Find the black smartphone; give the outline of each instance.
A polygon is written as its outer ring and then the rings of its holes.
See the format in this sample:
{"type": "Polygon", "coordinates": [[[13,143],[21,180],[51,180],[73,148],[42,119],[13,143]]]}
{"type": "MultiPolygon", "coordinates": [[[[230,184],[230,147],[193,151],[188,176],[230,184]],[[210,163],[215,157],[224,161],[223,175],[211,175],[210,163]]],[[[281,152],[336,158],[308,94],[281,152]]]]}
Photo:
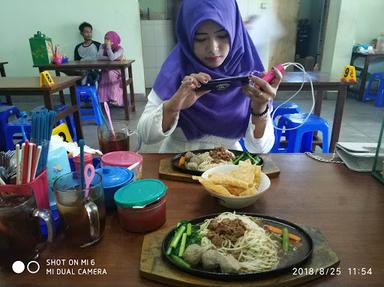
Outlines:
{"type": "Polygon", "coordinates": [[[208,81],[206,84],[201,84],[201,87],[197,88],[196,91],[211,90],[217,90],[219,91],[227,89],[227,88],[236,83],[243,85],[248,84],[249,80],[249,76],[239,76],[237,77],[232,77],[216,79],[208,81]]]}

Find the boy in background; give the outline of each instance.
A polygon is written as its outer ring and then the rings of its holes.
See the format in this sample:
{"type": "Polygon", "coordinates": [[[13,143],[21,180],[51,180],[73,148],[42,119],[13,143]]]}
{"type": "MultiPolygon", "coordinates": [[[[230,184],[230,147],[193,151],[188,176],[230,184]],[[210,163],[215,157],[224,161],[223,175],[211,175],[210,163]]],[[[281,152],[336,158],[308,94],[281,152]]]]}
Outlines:
{"type": "MultiPolygon", "coordinates": [[[[97,60],[97,56],[100,45],[100,43],[92,39],[92,34],[93,28],[91,24],[86,22],[80,23],[79,29],[84,41],[76,46],[74,52],[74,60],[80,61],[89,60],[87,61],[97,60]]],[[[83,76],[86,76],[82,80],[82,84],[84,85],[86,84],[95,85],[98,80],[100,76],[99,72],[95,70],[91,70],[83,76]]]]}

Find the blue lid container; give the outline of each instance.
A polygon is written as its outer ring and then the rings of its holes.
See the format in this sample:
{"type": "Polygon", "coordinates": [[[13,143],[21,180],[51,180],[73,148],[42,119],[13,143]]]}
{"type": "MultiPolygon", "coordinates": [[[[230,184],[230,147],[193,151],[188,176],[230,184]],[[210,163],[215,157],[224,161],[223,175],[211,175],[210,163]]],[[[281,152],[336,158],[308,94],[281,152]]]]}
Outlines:
{"type": "Polygon", "coordinates": [[[112,210],[117,208],[114,201],[114,195],[117,190],[126,185],[130,183],[134,180],[134,173],[126,168],[111,166],[104,166],[96,170],[102,177],[102,182],[104,193],[105,203],[107,210],[112,210]]]}

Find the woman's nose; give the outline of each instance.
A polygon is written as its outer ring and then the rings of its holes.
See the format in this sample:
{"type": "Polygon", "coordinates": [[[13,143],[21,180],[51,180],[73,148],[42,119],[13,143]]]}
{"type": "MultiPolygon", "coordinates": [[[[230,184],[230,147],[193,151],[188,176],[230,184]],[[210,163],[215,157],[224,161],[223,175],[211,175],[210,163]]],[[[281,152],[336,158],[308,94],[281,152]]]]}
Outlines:
{"type": "Polygon", "coordinates": [[[210,53],[215,54],[219,49],[219,44],[217,40],[215,39],[210,39],[212,40],[208,41],[208,48],[207,46],[208,53],[210,53]]]}

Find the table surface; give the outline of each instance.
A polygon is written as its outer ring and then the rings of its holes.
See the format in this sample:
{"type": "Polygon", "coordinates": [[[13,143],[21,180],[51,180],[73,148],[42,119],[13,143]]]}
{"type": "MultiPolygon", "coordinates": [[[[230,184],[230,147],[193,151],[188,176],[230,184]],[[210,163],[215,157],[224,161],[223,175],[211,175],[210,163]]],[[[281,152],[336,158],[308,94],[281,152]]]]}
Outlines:
{"type": "MultiPolygon", "coordinates": [[[[313,84],[317,86],[318,87],[324,85],[346,85],[345,83],[341,82],[339,78],[331,77],[329,73],[317,72],[307,72],[310,77],[311,77],[313,84]]],[[[296,84],[294,85],[301,84],[303,81],[303,73],[301,72],[286,72],[284,75],[283,80],[280,86],[284,86],[288,84],[296,84]]],[[[305,77],[304,81],[305,83],[309,83],[309,81],[307,77],[305,77]]]]}
{"type": "Polygon", "coordinates": [[[32,91],[43,91],[41,92],[54,91],[59,90],[75,84],[77,80],[82,78],[78,76],[65,76],[61,77],[52,77],[55,84],[51,87],[47,86],[40,86],[40,77],[8,77],[0,78],[0,91],[3,92],[12,91],[16,92],[16,91],[20,92],[27,91],[31,92],[32,91]]]}
{"type": "MultiPolygon", "coordinates": [[[[244,211],[276,216],[298,224],[305,224],[319,228],[341,260],[341,275],[326,277],[312,281],[302,286],[371,286],[378,286],[384,282],[384,243],[384,187],[369,174],[352,172],[343,165],[322,163],[309,158],[302,154],[293,154],[287,155],[271,154],[272,158],[281,170],[280,176],[271,180],[271,188],[255,204],[244,211]],[[372,268],[373,275],[348,275],[348,268],[362,268],[372,268]]],[[[1,286],[74,286],[161,286],[163,285],[139,277],[139,264],[143,235],[126,232],[120,228],[116,213],[108,216],[103,239],[97,245],[82,249],[72,249],[65,245],[62,235],[40,255],[41,270],[35,275],[25,273],[21,275],[0,273],[1,286]],[[60,267],[47,266],[47,259],[75,259],[94,260],[95,266],[84,266],[80,268],[106,268],[107,275],[82,276],[74,275],[46,275],[46,268],[60,269],[60,267]]],[[[169,229],[182,219],[191,219],[208,214],[225,211],[199,184],[178,182],[163,180],[168,187],[167,222],[163,228],[169,229]]],[[[144,154],[143,173],[144,178],[157,178],[160,159],[170,156],[163,154],[144,154]]],[[[67,261],[65,269],[70,268],[67,261]]]]}
{"type": "Polygon", "coordinates": [[[33,66],[42,69],[60,70],[69,69],[89,69],[96,68],[94,69],[101,68],[105,69],[112,68],[110,69],[115,68],[127,67],[131,65],[135,60],[129,60],[111,61],[96,60],[92,61],[69,61],[68,63],[60,64],[35,65],[33,66]]]}

